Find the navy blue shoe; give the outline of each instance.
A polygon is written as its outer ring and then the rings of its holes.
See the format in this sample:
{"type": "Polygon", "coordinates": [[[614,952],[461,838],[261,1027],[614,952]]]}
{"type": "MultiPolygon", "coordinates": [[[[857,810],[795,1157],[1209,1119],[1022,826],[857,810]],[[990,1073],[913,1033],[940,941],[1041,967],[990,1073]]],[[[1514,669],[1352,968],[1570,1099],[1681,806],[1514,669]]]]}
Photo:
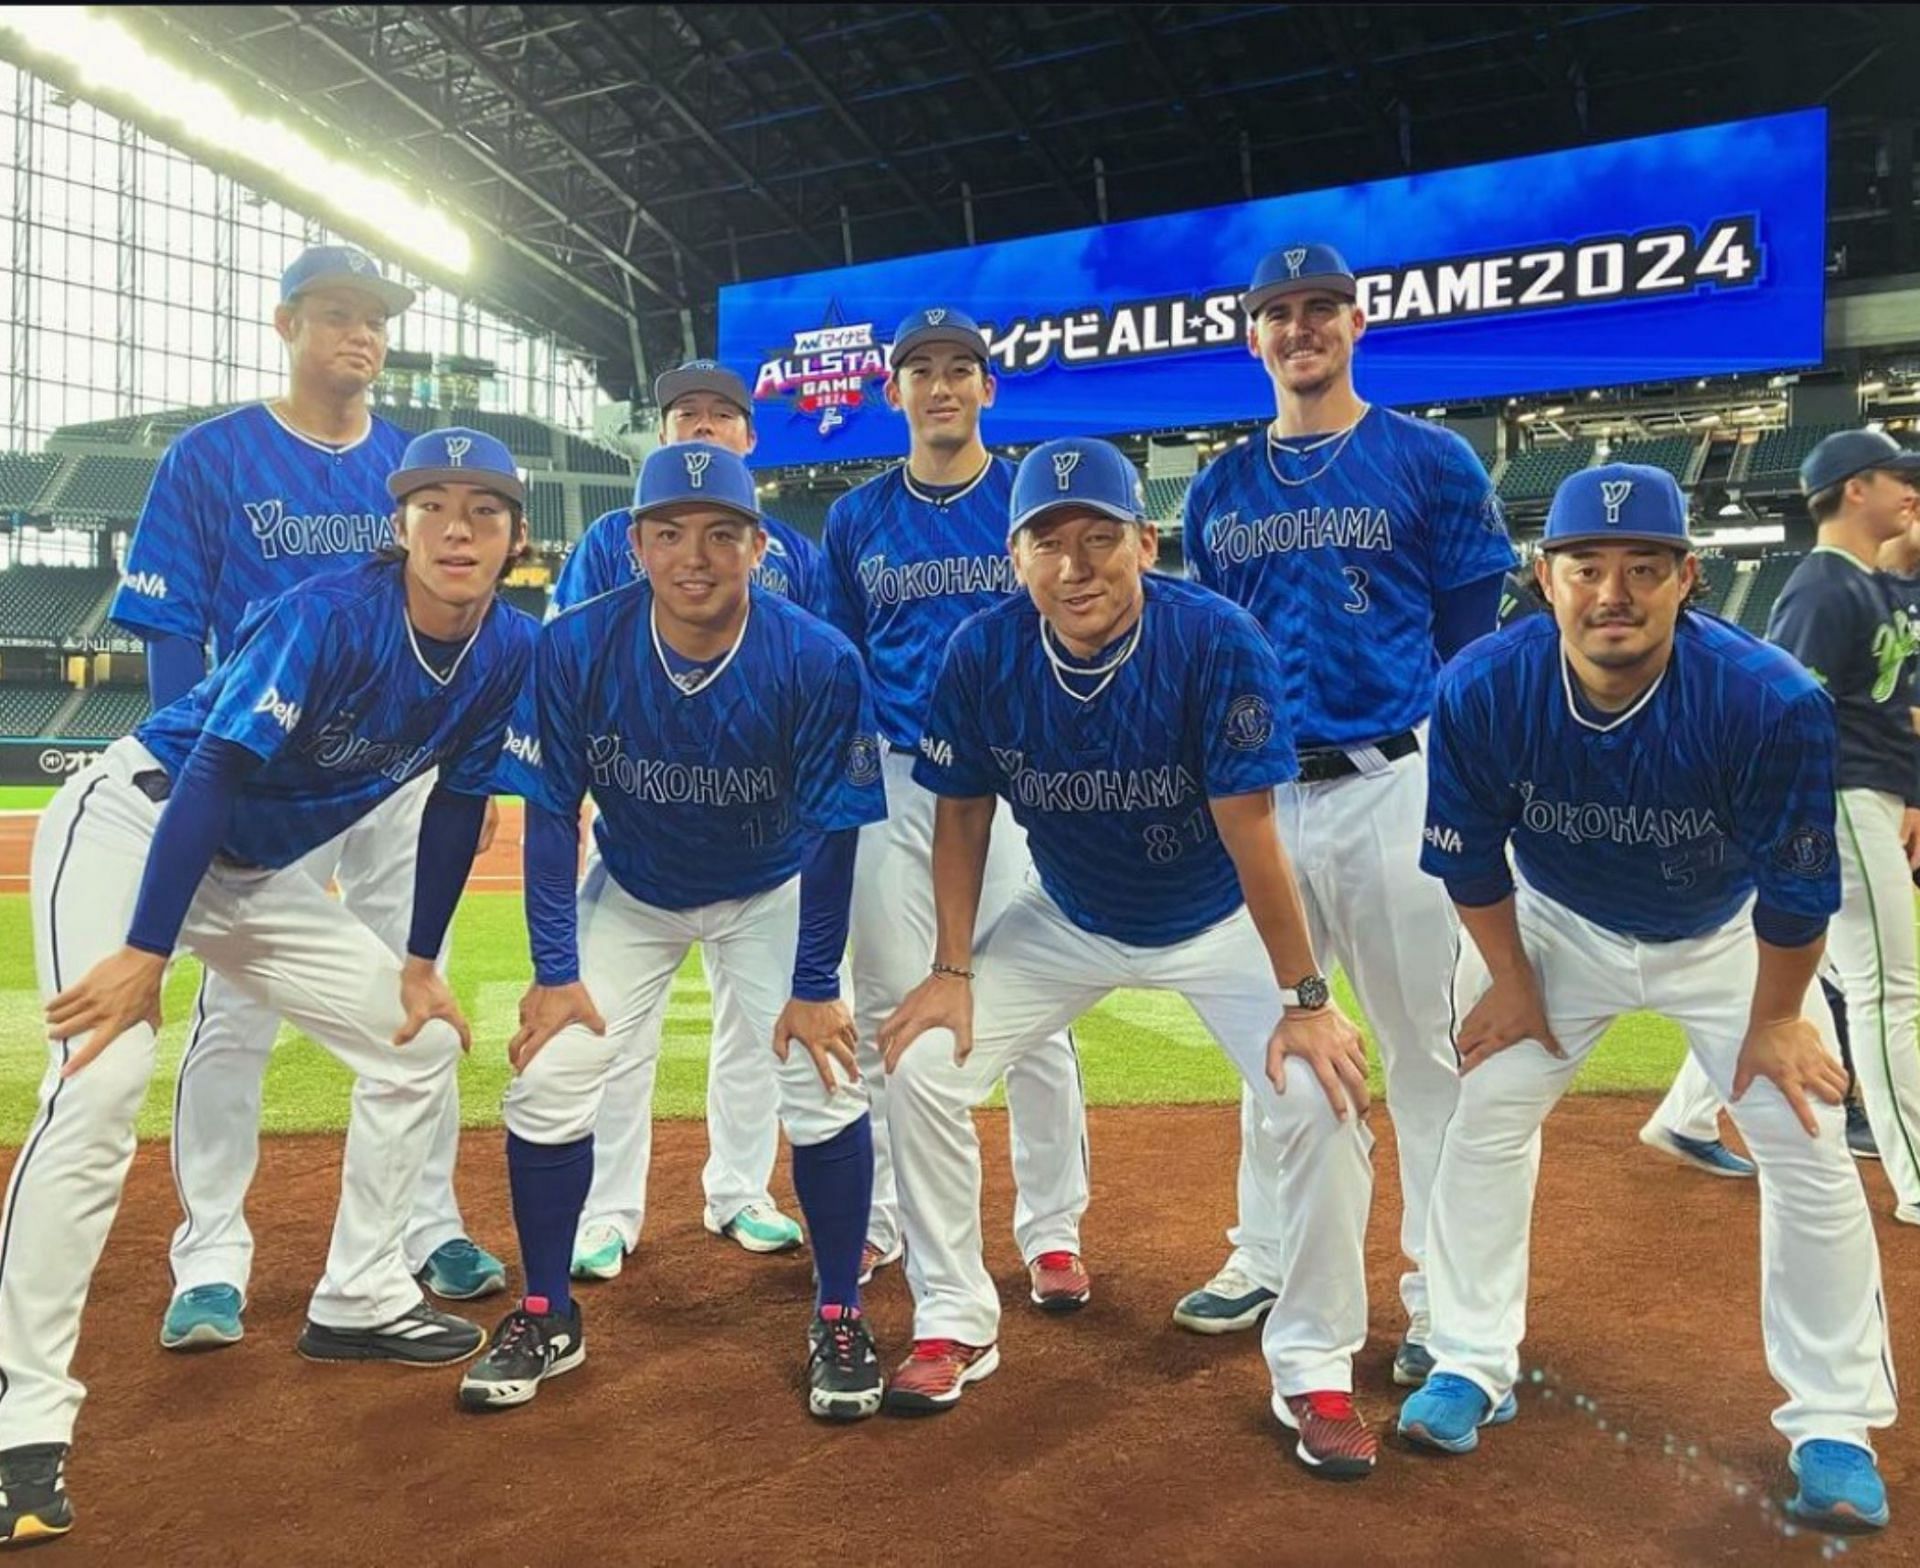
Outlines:
{"type": "Polygon", "coordinates": [[[1402,1387],[1415,1388],[1423,1386],[1433,1372],[1435,1358],[1425,1346],[1409,1339],[1402,1341],[1395,1354],[1392,1370],[1393,1383],[1402,1387]]]}
{"type": "Polygon", "coordinates": [[[1729,1179],[1752,1179],[1757,1172],[1752,1162],[1734,1153],[1719,1139],[1705,1140],[1694,1139],[1651,1123],[1639,1133],[1640,1141],[1645,1145],[1709,1175],[1729,1179]]]}
{"type": "Polygon", "coordinates": [[[1209,1282],[1181,1298],[1172,1314],[1175,1323],[1193,1332],[1210,1335],[1222,1335],[1250,1328],[1259,1323],[1277,1300],[1276,1293],[1256,1283],[1229,1263],[1209,1282]]]}
{"type": "Polygon", "coordinates": [[[1885,1485],[1876,1468],[1875,1456],[1865,1447],[1841,1441],[1816,1438],[1798,1446],[1790,1456],[1790,1468],[1799,1480],[1799,1491],[1786,1503],[1787,1511],[1796,1518],[1823,1527],[1880,1529],[1889,1522],[1890,1512],[1885,1485]]]}
{"type": "Polygon", "coordinates": [[[1496,1408],[1479,1386],[1456,1374],[1435,1373],[1402,1404],[1397,1424],[1400,1435],[1414,1444],[1453,1454],[1467,1453],[1479,1445],[1478,1428],[1511,1422],[1517,1414],[1517,1401],[1510,1391],[1496,1408]]]}
{"type": "Polygon", "coordinates": [[[1861,1160],[1879,1160],[1881,1156],[1864,1107],[1859,1101],[1850,1099],[1846,1105],[1846,1137],[1849,1149],[1854,1158],[1861,1160]]]}

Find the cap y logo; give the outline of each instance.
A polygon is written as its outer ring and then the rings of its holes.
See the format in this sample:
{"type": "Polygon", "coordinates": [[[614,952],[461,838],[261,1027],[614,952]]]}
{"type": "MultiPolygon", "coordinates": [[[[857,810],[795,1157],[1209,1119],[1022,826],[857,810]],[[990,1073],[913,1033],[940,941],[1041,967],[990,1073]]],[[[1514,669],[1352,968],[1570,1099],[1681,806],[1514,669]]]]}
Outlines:
{"type": "Polygon", "coordinates": [[[937,327],[943,323],[948,313],[945,308],[934,308],[925,311],[926,321],[929,326],[937,327]]]}
{"type": "Polygon", "coordinates": [[[1081,460],[1083,454],[1075,449],[1055,453],[1052,459],[1053,469],[1059,491],[1066,492],[1070,487],[1071,477],[1081,460]]]}
{"type": "Polygon", "coordinates": [[[448,466],[457,468],[462,466],[464,457],[471,448],[472,442],[470,438],[459,436],[447,438],[445,444],[446,459],[448,466]]]}
{"type": "Polygon", "coordinates": [[[1630,480],[1606,480],[1601,483],[1601,498],[1606,511],[1607,526],[1618,526],[1620,522],[1620,509],[1630,496],[1634,482],[1630,480]]]}
{"type": "Polygon", "coordinates": [[[350,270],[356,273],[362,273],[368,271],[371,265],[370,259],[358,251],[350,250],[346,254],[346,259],[350,270]]]}
{"type": "Polygon", "coordinates": [[[1289,270],[1289,277],[1296,279],[1300,276],[1300,271],[1308,253],[1306,247],[1288,249],[1284,254],[1284,259],[1289,270]]]}
{"type": "Polygon", "coordinates": [[[712,461],[712,454],[707,452],[689,452],[684,455],[687,480],[691,488],[703,488],[704,474],[712,461]]]}

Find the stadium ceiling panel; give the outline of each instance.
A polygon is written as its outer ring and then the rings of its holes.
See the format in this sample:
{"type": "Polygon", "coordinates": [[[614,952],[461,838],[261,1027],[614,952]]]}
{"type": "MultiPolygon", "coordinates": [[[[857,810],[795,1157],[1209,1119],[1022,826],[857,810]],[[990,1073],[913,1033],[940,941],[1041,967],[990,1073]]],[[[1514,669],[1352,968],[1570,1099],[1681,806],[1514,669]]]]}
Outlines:
{"type": "Polygon", "coordinates": [[[599,357],[607,390],[627,396],[638,376],[712,343],[715,292],[720,283],[1427,169],[1821,103],[1835,111],[1835,225],[1892,216],[1887,265],[1912,265],[1910,69],[1920,37],[1920,8],[1864,5],[1298,5],[159,6],[119,10],[152,46],[213,74],[239,99],[272,103],[458,211],[495,259],[475,269],[486,304],[550,328],[599,357]]]}

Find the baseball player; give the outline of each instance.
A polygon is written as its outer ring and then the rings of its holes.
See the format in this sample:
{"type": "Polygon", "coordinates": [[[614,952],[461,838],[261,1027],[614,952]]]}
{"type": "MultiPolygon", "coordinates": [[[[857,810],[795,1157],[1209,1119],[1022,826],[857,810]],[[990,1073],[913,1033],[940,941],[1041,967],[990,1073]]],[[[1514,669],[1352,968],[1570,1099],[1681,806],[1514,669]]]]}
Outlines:
{"type": "Polygon", "coordinates": [[[1372,1470],[1378,1445],[1351,1403],[1351,1357],[1366,1335],[1363,1237],[1371,1189],[1364,1039],[1330,1002],[1275,820],[1273,790],[1295,771],[1282,672],[1266,636],[1248,613],[1194,584],[1147,574],[1157,547],[1137,472],[1117,448],[1089,439],[1044,442],[1023,459],[1012,489],[1008,541],[1028,593],[968,618],[951,640],[922,732],[915,777],[938,796],[933,859],[939,927],[931,971],[879,1032],[892,1082],[890,1115],[915,1314],[913,1353],[889,1385],[890,1407],[942,1411],[997,1367],[998,1296],[981,1256],[979,1151],[969,1113],[1013,1062],[1119,986],[1173,989],[1187,998],[1254,1093],[1277,1164],[1262,1173],[1291,1224],[1264,1336],[1276,1417],[1298,1433],[1297,1457],[1316,1474],[1351,1479],[1372,1470]],[[975,950],[977,903],[999,795],[1027,830],[1039,881],[1020,890],[975,950]]]}
{"type": "Polygon", "coordinates": [[[165,969],[177,946],[326,1045],[356,1076],[341,1197],[329,1257],[298,1346],[308,1359],[443,1364],[470,1356],[483,1341],[478,1327],[428,1306],[403,1257],[402,1239],[428,1136],[469,1033],[435,960],[475,852],[488,781],[533,654],[535,624],[495,598],[495,584],[524,542],[523,492],[506,449],[478,432],[448,429],[416,439],[390,480],[401,549],[354,569],[311,577],[243,617],[218,669],[63,786],[36,829],[30,880],[38,979],[46,1007],[49,1060],[33,1125],[13,1170],[0,1223],[0,1542],[64,1533],[72,1524],[63,1466],[84,1388],[69,1373],[85,1300],[135,1149],[135,1118],[153,1071],[165,969]],[[418,865],[405,958],[331,897],[301,862],[436,766],[438,779],[420,816],[418,865]]]}
{"type": "MultiPolygon", "coordinates": [[[[780,1143],[776,1084],[764,1068],[765,1039],[751,1029],[725,977],[707,965],[714,1015],[706,1107],[710,1152],[702,1177],[706,1200],[702,1221],[712,1234],[729,1236],[749,1253],[777,1253],[800,1245],[801,1227],[778,1209],[768,1188],[780,1143]]],[[[619,1052],[610,1068],[595,1129],[594,1176],[576,1241],[572,1267],[574,1278],[603,1280],[616,1277],[642,1230],[650,1150],[656,1049],[619,1052]]],[[[748,457],[755,445],[750,396],[739,375],[712,360],[696,360],[661,375],[654,383],[664,445],[700,440],[748,457]]],[[[623,509],[606,513],[588,529],[568,558],[550,597],[550,616],[631,581],[642,572],[631,538],[632,513],[623,509]]],[[[819,550],[805,535],[774,518],[762,516],[765,552],[754,572],[754,583],[809,610],[818,609],[819,550]]]]}
{"type": "MultiPolygon", "coordinates": [[[[1285,673],[1300,776],[1281,790],[1277,810],[1319,955],[1345,969],[1381,1048],[1404,1194],[1401,1249],[1413,1266],[1400,1283],[1410,1327],[1393,1363],[1396,1381],[1416,1384],[1425,1371],[1426,1290],[1421,1276],[1428,1198],[1443,1130],[1459,1091],[1446,1004],[1456,929],[1444,895],[1417,868],[1426,779],[1420,739],[1440,661],[1494,627],[1504,576],[1516,560],[1490,480],[1478,457],[1458,434],[1363,402],[1353,387],[1353,353],[1367,326],[1350,268],[1330,245],[1285,246],[1262,259],[1245,299],[1248,348],[1272,381],[1277,415],[1263,437],[1225,452],[1189,488],[1183,517],[1189,576],[1251,610],[1274,641],[1285,673]]],[[[1238,1230],[1226,1268],[1175,1307],[1177,1323],[1214,1334],[1250,1326],[1271,1305],[1291,1217],[1271,1210],[1262,1171],[1279,1162],[1248,1096],[1243,1101],[1238,1230]]]]}
{"type": "Polygon", "coordinates": [[[1920,742],[1912,723],[1911,684],[1920,637],[1893,581],[1875,569],[1880,549],[1906,534],[1920,474],[1920,455],[1907,452],[1882,431],[1856,430],[1829,436],[1802,463],[1800,482],[1819,532],[1816,546],[1793,572],[1773,608],[1766,634],[1815,674],[1834,700],[1839,740],[1837,767],[1841,903],[1830,932],[1830,948],[1839,988],[1847,998],[1853,1062],[1873,1139],[1897,1201],[1895,1219],[1920,1226],[1920,951],[1915,950],[1912,871],[1920,864],[1920,742]]]}
{"type": "Polygon", "coordinates": [[[654,1052],[673,974],[696,941],[737,999],[777,1089],[819,1277],[807,1370],[809,1410],[820,1418],[854,1420],[878,1410],[885,1379],[859,1304],[858,1274],[871,1198],[872,1152],[866,1093],[855,1070],[852,1018],[837,993],[858,831],[885,811],[873,717],[857,653],[822,621],[750,583],[764,547],[752,477],[738,454],[694,441],[656,449],[638,477],[634,530],[645,577],[580,605],[544,627],[536,666],[540,768],[525,770],[528,923],[536,970],[509,1053],[516,1074],[505,1098],[509,1174],[527,1290],[460,1385],[463,1406],[485,1410],[526,1403],[544,1379],[575,1369],[586,1355],[580,1309],[570,1294],[569,1259],[593,1170],[593,1129],[608,1071],[619,1050],[654,1052]],[[589,791],[597,806],[598,863],[576,889],[579,808],[589,791]]]}
{"type": "Polygon", "coordinates": [[[1759,1164],[1763,1317],[1768,1366],[1789,1397],[1773,1414],[1800,1482],[1789,1511],[1817,1523],[1885,1524],[1888,1510],[1868,1433],[1893,1421],[1895,1401],[1872,1221],[1843,1136],[1844,1075],[1815,973],[1841,881],[1834,841],[1834,705],[1793,661],[1724,621],[1683,610],[1697,575],[1679,485],[1661,468],[1611,463],[1567,479],[1551,504],[1538,576],[1554,608],[1475,645],[1444,670],[1436,699],[1424,867],[1444,882],[1468,933],[1455,992],[1463,1091],[1444,1143],[1429,1218],[1433,1372],[1401,1408],[1398,1430],[1415,1443],[1456,1454],[1476,1447],[1479,1427],[1513,1420],[1527,1287],[1529,1223],[1545,1118],[1619,1013],[1648,1007],[1678,1022],[1759,1164]]]}
{"type": "MultiPolygon", "coordinates": [[[[184,431],[163,456],[129,549],[111,616],[145,640],[154,711],[181,697],[233,650],[245,610],[316,574],[364,563],[393,536],[386,482],[407,446],[404,432],[369,412],[366,396],[385,359],[388,320],[412,303],[413,291],[384,279],[370,257],[348,247],[322,246],[304,251],[284,273],[274,327],[288,347],[291,380],[285,398],[237,409],[184,431]]],[[[216,973],[208,973],[196,1001],[175,1091],[171,1155],[184,1216],[171,1245],[174,1292],[161,1329],[162,1346],[177,1350],[216,1348],[239,1340],[254,1248],[243,1205],[257,1162],[262,1082],[280,1020],[271,1010],[216,973]]],[[[308,867],[324,884],[337,878],[346,907],[402,956],[408,931],[417,829],[433,781],[424,777],[353,827],[308,867]]],[[[467,1238],[452,1187],[459,1128],[456,1084],[448,1079],[407,1237],[408,1261],[434,1292],[453,1298],[482,1295],[504,1284],[504,1266],[467,1238]]]]}
{"type": "MultiPolygon", "coordinates": [[[[935,676],[949,637],[962,620],[1019,592],[1004,540],[1013,464],[988,454],[979,424],[995,393],[986,340],[973,320],[956,309],[935,306],[907,317],[891,340],[886,398],[908,423],[907,461],[835,501],[824,529],[826,614],[864,655],[883,734],[888,818],[863,834],[852,911],[852,977],[863,1074],[875,1109],[875,1200],[862,1273],[899,1258],[901,1245],[886,1119],[886,1093],[874,1040],[879,1026],[919,980],[936,935],[931,845],[936,795],[913,777],[914,758],[935,676]]],[[[1007,1090],[1016,1196],[1014,1226],[1034,1304],[1049,1312],[1073,1311],[1090,1299],[1091,1280],[1079,1253],[1079,1222],[1088,1200],[1084,1097],[1071,1035],[1064,1029],[1009,1070],[1007,1090]]],[[[1021,828],[1003,811],[989,854],[978,908],[983,933],[1030,871],[1021,828]]]]}

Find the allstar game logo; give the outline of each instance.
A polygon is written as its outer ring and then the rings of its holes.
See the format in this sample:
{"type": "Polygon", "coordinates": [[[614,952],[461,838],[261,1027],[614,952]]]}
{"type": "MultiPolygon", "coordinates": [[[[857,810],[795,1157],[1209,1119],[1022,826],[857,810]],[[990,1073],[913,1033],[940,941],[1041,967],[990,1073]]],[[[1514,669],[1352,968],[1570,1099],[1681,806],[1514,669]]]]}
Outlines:
{"type": "Polygon", "coordinates": [[[755,380],[754,403],[784,402],[794,414],[815,419],[819,435],[827,439],[871,401],[877,400],[887,375],[887,343],[877,340],[873,322],[847,324],[836,301],[820,328],[796,333],[790,346],[761,364],[755,380]]]}

